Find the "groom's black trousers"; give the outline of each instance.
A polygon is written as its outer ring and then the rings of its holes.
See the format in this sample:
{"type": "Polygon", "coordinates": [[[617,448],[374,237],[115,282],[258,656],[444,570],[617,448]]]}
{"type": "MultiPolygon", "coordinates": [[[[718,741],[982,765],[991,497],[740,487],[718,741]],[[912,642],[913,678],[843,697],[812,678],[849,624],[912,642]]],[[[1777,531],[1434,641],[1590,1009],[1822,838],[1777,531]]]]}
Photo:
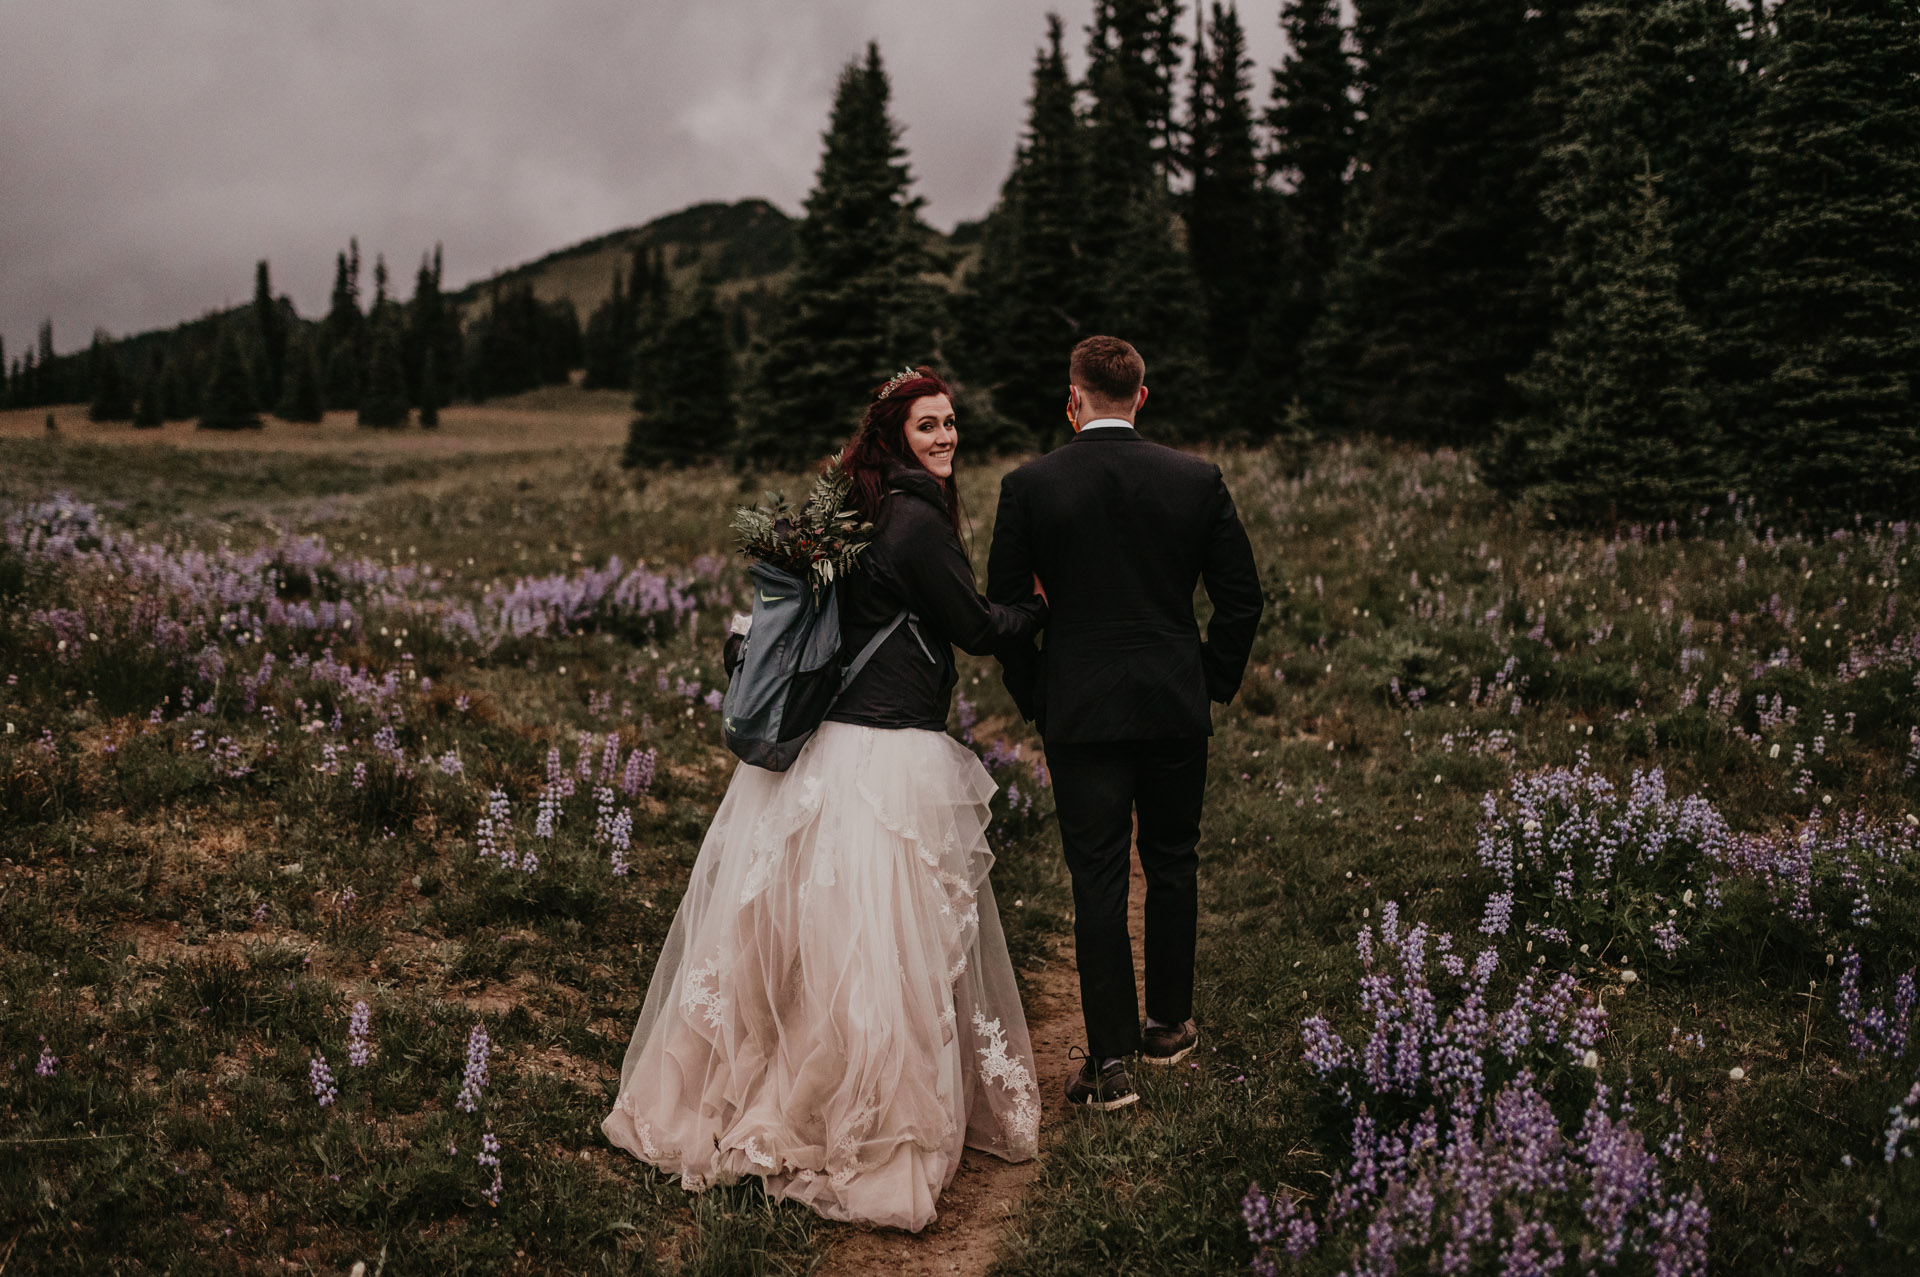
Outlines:
{"type": "Polygon", "coordinates": [[[1089,1053],[1097,1060],[1137,1052],[1141,1034],[1127,913],[1130,871],[1129,850],[1136,840],[1146,887],[1144,927],[1145,1009],[1149,1018],[1172,1025],[1191,1018],[1197,921],[1197,847],[1209,744],[1204,738],[1049,745],[1046,751],[1065,856],[1073,884],[1077,961],[1089,1053]]]}

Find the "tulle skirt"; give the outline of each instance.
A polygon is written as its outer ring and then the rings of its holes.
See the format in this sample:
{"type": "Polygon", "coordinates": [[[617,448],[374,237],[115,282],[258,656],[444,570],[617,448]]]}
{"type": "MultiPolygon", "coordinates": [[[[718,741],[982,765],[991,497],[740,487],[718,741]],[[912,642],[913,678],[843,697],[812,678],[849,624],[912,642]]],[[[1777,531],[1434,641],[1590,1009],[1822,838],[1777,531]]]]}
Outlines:
{"type": "Polygon", "coordinates": [[[611,1141],[696,1190],[755,1174],[773,1197],[800,1200],[827,1218],[918,1230],[935,1218],[935,1204],[968,1145],[1017,1162],[1036,1154],[1040,1110],[1029,1038],[988,877],[992,859],[984,836],[994,784],[975,755],[942,732],[880,729],[827,722],[785,774],[741,764],[711,825],[662,950],[622,1068],[618,1100],[602,1126],[611,1141]]]}

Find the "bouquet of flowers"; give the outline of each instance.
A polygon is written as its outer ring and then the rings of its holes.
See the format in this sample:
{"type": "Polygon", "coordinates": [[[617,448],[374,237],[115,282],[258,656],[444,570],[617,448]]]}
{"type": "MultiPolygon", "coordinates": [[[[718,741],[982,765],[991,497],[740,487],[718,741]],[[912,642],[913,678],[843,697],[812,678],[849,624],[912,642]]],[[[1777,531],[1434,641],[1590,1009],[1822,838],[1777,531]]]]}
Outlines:
{"type": "Polygon", "coordinates": [[[852,483],[836,464],[830,464],[815,482],[806,503],[796,511],[781,492],[765,492],[762,505],[738,508],[732,522],[742,552],[749,558],[773,564],[809,582],[817,600],[836,579],[852,569],[871,540],[873,526],[848,505],[852,483]]]}

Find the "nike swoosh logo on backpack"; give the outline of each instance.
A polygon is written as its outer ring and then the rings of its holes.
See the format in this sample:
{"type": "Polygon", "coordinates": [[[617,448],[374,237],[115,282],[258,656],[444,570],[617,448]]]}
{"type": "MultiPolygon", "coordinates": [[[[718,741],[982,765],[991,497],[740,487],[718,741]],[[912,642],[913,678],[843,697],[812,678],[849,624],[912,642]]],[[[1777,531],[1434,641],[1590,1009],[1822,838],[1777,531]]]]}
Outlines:
{"type": "Polygon", "coordinates": [[[767,602],[783,601],[787,596],[776,596],[768,595],[764,591],[760,592],[760,601],[767,602]]]}

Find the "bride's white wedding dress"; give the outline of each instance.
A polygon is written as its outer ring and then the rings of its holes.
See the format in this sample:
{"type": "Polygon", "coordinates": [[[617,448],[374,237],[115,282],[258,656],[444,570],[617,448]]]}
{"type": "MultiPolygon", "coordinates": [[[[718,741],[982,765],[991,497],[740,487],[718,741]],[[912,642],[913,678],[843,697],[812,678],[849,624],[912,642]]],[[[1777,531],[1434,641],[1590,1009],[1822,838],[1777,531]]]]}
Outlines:
{"type": "Polygon", "coordinates": [[[968,1145],[1018,1162],[1036,1154],[1040,1110],[1030,1043],[988,878],[992,858],[984,836],[994,784],[975,755],[942,732],[826,722],[785,774],[741,764],[713,821],[659,958],[622,1070],[618,1100],[602,1126],[611,1141],[697,1190],[750,1175],[762,1177],[771,1196],[802,1201],[828,1218],[918,1230],[934,1219],[936,1202],[968,1145]]]}

